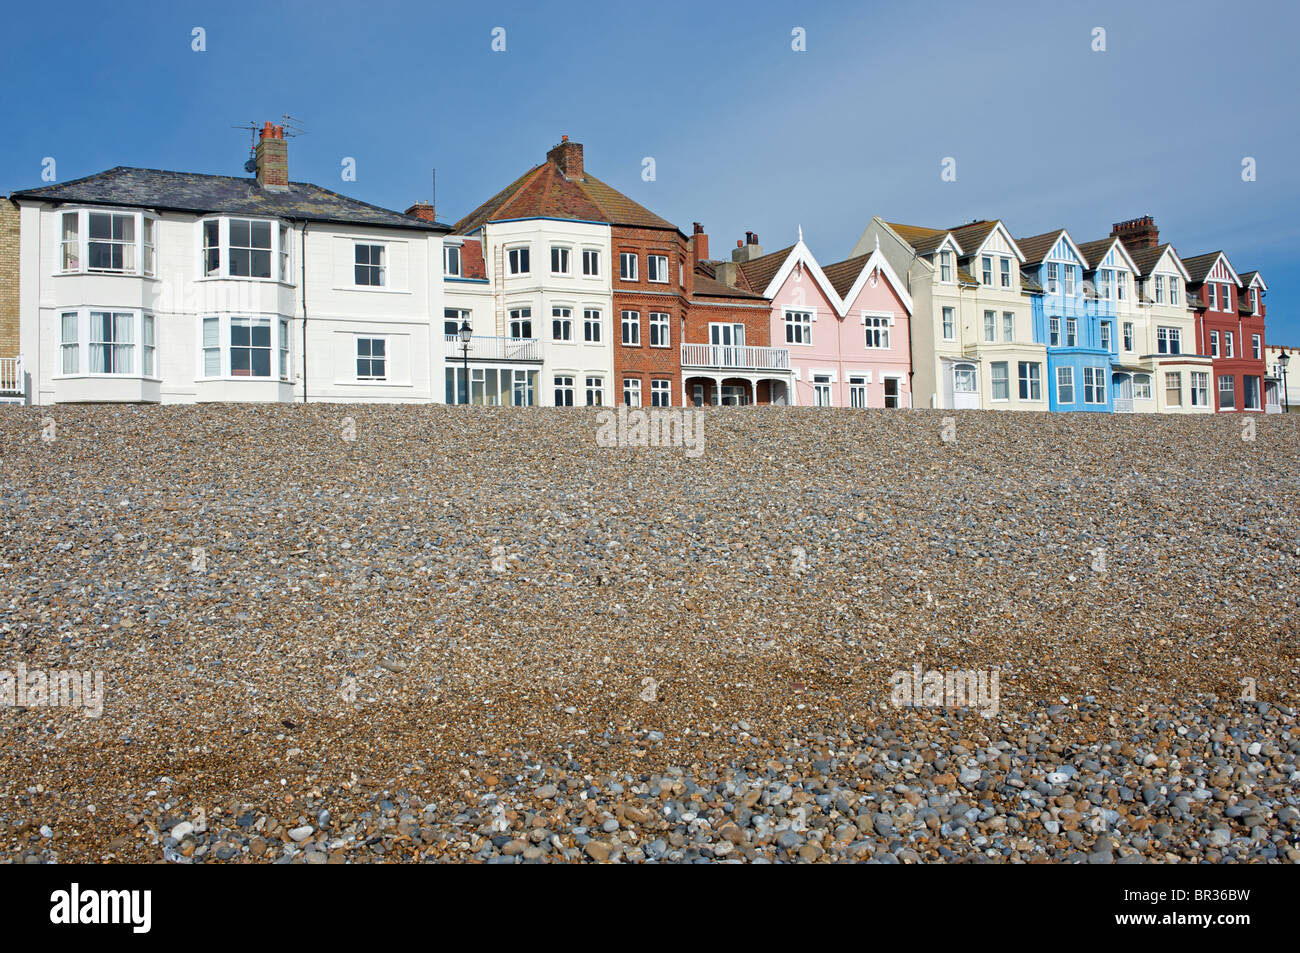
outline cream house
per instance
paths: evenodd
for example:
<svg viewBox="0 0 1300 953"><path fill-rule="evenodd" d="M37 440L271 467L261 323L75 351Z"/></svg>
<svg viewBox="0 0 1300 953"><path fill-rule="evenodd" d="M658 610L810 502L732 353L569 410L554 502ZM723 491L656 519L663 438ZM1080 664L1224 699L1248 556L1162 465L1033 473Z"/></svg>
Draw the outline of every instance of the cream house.
<svg viewBox="0 0 1300 953"><path fill-rule="evenodd" d="M1045 346L1035 340L1030 301L1020 273L1024 256L1001 221L979 221L947 230L884 222L878 215L871 220L851 254L869 254L876 246L897 274L904 275L914 306L911 326L914 406L948 409L1048 410Z"/></svg>

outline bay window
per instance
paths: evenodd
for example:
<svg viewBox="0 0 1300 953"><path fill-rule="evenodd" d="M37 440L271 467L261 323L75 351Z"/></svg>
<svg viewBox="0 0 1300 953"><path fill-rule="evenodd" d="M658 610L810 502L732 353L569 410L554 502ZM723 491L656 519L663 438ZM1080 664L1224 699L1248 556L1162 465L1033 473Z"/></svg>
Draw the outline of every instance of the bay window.
<svg viewBox="0 0 1300 953"><path fill-rule="evenodd" d="M291 332L289 319L277 316L243 315L205 315L200 318L198 356L200 378L273 379L289 380L290 376L290 358ZM378 356L382 365L383 353Z"/></svg>
<svg viewBox="0 0 1300 953"><path fill-rule="evenodd" d="M60 343L59 373L66 376L113 375L151 378L156 376L156 350L155 317L151 314L136 310L81 309L61 313L59 325Z"/></svg>
<svg viewBox="0 0 1300 953"><path fill-rule="evenodd" d="M142 212L83 210L63 211L60 216L59 240L60 244L59 268L62 273L81 272L153 276L155 272L156 252L156 219Z"/></svg>
<svg viewBox="0 0 1300 953"><path fill-rule="evenodd" d="M291 281L290 250L292 233L290 227L270 220L220 217L204 219L201 223L201 272L204 277L220 277Z"/></svg>

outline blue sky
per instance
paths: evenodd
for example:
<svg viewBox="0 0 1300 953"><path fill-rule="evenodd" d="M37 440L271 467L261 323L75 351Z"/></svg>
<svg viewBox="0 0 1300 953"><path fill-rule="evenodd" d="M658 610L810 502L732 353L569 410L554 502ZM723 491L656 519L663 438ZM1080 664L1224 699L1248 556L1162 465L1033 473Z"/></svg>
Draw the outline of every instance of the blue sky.
<svg viewBox="0 0 1300 953"><path fill-rule="evenodd" d="M290 174L398 210L430 194L430 170L436 167L439 218L452 222L540 160L562 133L585 144L587 169L686 230L702 221L717 256L749 229L771 250L793 241L797 226L824 263L846 256L871 215L941 227L983 217L1002 217L1018 237L1065 225L1079 242L1103 237L1113 222L1149 213L1184 256L1222 248L1239 270L1260 269L1269 285L1269 340L1300 345L1299 215L1296 36L1300 29L1300 5L1292 2L928 3L655 2L398 3L394 2L129 3L116 8L70 0L57 5L22 4L8 10L4 89L25 91L7 100L6 142L0 153L0 191L39 185L42 159L53 156L60 181L123 165L242 175L250 134L230 127L294 114L308 133L290 141ZM340 181L342 158L356 159L357 182ZM956 158L957 181L940 181L941 161ZM191 50L193 27L206 30L206 52ZM493 28L505 28L506 52L491 51ZM1255 158L1256 181L1242 182L1242 159ZM806 52L791 50L791 30L806 31ZM655 158L655 181L641 179L644 157ZM1105 29L1106 52L1092 50L1095 27Z"/></svg>

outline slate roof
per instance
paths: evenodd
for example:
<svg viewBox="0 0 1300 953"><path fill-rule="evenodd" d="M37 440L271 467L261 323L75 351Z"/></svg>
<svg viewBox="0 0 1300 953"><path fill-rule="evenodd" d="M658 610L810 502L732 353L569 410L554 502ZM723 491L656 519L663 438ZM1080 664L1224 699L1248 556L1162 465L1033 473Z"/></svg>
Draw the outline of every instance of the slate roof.
<svg viewBox="0 0 1300 953"><path fill-rule="evenodd" d="M838 295L843 299L852 288L867 262L870 258L872 253L867 253L839 262L824 266L822 270Z"/></svg>
<svg viewBox="0 0 1300 953"><path fill-rule="evenodd" d="M1091 263L1089 270L1096 270L1104 260L1112 245L1118 241L1118 237L1113 235L1102 239L1078 244L1078 247L1087 262ZM1126 253L1130 251L1126 246L1125 248Z"/></svg>
<svg viewBox="0 0 1300 953"><path fill-rule="evenodd" d="M980 220L953 228L949 230L963 250L964 256L968 258L972 256L999 224L998 220Z"/></svg>
<svg viewBox="0 0 1300 953"><path fill-rule="evenodd" d="M918 255L926 255L935 251L949 234L947 230L906 225L899 223L886 223L889 227L913 248Z"/></svg>
<svg viewBox="0 0 1300 953"><path fill-rule="evenodd" d="M1138 273L1143 276L1149 276L1155 266L1163 255L1165 251L1171 247L1169 243L1164 243L1152 248L1137 248L1125 247L1138 269Z"/></svg>
<svg viewBox="0 0 1300 953"><path fill-rule="evenodd" d="M472 232L488 222L514 219L551 218L648 228L678 230L676 226L652 212L585 171L582 179L569 179L553 161L549 160L532 168L455 224L452 230L459 234Z"/></svg>
<svg viewBox="0 0 1300 953"><path fill-rule="evenodd" d="M448 232L446 224L427 221L353 199L309 183L291 183L286 190L269 190L259 186L255 178L189 173L119 166L103 172L64 183L15 192L10 198L62 203L146 208L201 214L216 213L271 217L331 223L390 227L410 230Z"/></svg>
<svg viewBox="0 0 1300 953"><path fill-rule="evenodd" d="M1015 242L1025 257L1025 265L1035 265L1041 263L1055 245L1064 230L1060 228L1041 234L1024 238L1016 238ZM1083 266L1087 267L1087 255Z"/></svg>
<svg viewBox="0 0 1300 953"><path fill-rule="evenodd" d="M1202 284L1222 252L1220 250L1188 258L1183 258L1183 263L1189 275L1191 284Z"/></svg>
<svg viewBox="0 0 1300 953"><path fill-rule="evenodd" d="M744 278L744 284L747 289L758 294L762 294L795 248L793 244L783 249L764 255L746 262L738 263L738 271Z"/></svg>

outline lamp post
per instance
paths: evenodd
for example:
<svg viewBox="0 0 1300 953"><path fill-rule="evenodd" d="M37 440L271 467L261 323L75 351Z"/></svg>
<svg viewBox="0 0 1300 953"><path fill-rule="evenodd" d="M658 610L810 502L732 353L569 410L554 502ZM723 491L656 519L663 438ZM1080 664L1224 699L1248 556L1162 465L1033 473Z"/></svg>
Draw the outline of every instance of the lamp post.
<svg viewBox="0 0 1300 953"><path fill-rule="evenodd" d="M1281 371L1285 412L1289 413L1289 396L1287 392L1287 387L1286 372L1289 361L1289 355L1283 350L1279 356L1278 361Z"/></svg>
<svg viewBox="0 0 1300 953"><path fill-rule="evenodd" d="M467 320L463 320L458 332L462 347L464 358L464 386L465 390L466 404L470 405L470 384L468 368L468 352L472 335L472 329Z"/></svg>

